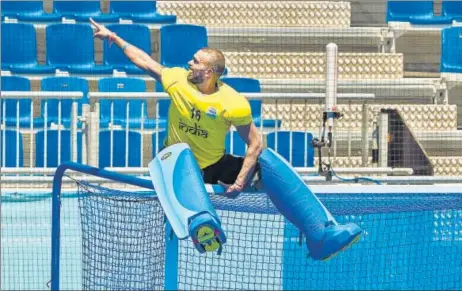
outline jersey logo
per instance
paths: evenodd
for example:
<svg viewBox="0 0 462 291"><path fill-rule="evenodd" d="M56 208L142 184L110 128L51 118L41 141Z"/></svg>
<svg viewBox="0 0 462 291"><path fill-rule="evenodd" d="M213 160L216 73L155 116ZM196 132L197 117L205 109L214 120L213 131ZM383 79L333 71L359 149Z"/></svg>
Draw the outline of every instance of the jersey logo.
<svg viewBox="0 0 462 291"><path fill-rule="evenodd" d="M206 110L206 115L207 115L213 119L216 119L217 115L217 109L212 107L208 107L207 112Z"/></svg>

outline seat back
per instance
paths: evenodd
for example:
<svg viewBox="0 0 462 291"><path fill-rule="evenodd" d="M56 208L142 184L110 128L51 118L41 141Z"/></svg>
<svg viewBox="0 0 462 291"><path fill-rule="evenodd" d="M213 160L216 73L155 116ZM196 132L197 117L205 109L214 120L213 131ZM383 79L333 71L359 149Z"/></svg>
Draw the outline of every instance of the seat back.
<svg viewBox="0 0 462 291"><path fill-rule="evenodd" d="M410 17L417 17L427 19L434 17L433 8L433 1L404 1L388 0L387 4L387 8L386 21L399 21L408 22Z"/></svg>
<svg viewBox="0 0 462 291"><path fill-rule="evenodd" d="M132 24L114 24L110 25L107 25L108 28L129 43L144 51L149 55L151 55L151 42L150 31L148 27L144 25ZM103 60L104 64L114 66L116 69L118 65L123 67L127 65L134 66L132 62L126 57L124 53L120 48L115 45L109 46L109 42L105 40L103 49L104 53L103 56Z"/></svg>
<svg viewBox="0 0 462 291"><path fill-rule="evenodd" d="M23 167L23 141L22 134L14 130L6 129L8 130L2 129L0 132L0 167ZM5 159L2 159L4 155Z"/></svg>
<svg viewBox="0 0 462 291"><path fill-rule="evenodd" d="M20 64L33 66L37 64L36 39L36 32L34 27L32 24L20 23L2 23L2 29L1 38L2 42L1 51L1 57L2 67L6 65L18 65Z"/></svg>
<svg viewBox="0 0 462 291"><path fill-rule="evenodd" d="M2 0L1 3L1 9L2 14L7 16L12 15L18 14L23 15L28 15L41 14L44 12L43 7L43 1L26 1L18 0L20 1ZM2 22L2 29L4 24Z"/></svg>
<svg viewBox="0 0 462 291"><path fill-rule="evenodd" d="M168 25L165 25L160 28L160 63L165 66L170 67L187 67L187 63L191 60L196 52L200 49L208 46L207 31L205 27L196 25L186 24L172 24Z"/></svg>
<svg viewBox="0 0 462 291"><path fill-rule="evenodd" d="M78 114L81 115L81 105L88 103L87 95L89 90L88 81L85 79L77 77L44 77L41 82L41 91L78 91L83 92L84 97L78 101ZM42 100L41 107L41 116L44 117L45 111L45 105L47 102L47 109L48 121L58 123L59 99L46 99L48 101ZM61 116L63 120L69 121L71 117L72 107L72 100L68 99L62 99L61 102ZM67 122L62 123L67 125Z"/></svg>
<svg viewBox="0 0 462 291"><path fill-rule="evenodd" d="M128 16L140 14L152 14L156 13L156 1L135 1L137 0L131 1L116 1L112 0L110 3L110 10L112 13L116 13L122 16Z"/></svg>
<svg viewBox="0 0 462 291"><path fill-rule="evenodd" d="M72 146L71 134L71 130L61 130L60 132L57 130L47 130L46 135L47 144L45 149L45 131L42 130L36 133L36 145L35 149L36 157L36 167L56 167L65 162L72 161L72 154L71 150ZM81 163L82 157L82 136L81 132L77 132L77 148L73 150L77 151L77 158L76 162ZM46 165L45 162L45 152L46 154Z"/></svg>
<svg viewBox="0 0 462 291"><path fill-rule="evenodd" d="M274 150L282 156L295 167L312 167L314 164L314 149L312 146L311 142L313 138L312 134L308 132L303 132L293 131L292 133L289 131L280 131L268 133L267 138L267 146Z"/></svg>
<svg viewBox="0 0 462 291"><path fill-rule="evenodd" d="M240 93L261 93L261 88L259 80L251 78L239 77L224 77L220 79L228 85ZM252 113L253 118L257 118L261 117L261 112L262 100L249 100L249 102L251 107Z"/></svg>
<svg viewBox="0 0 462 291"><path fill-rule="evenodd" d="M5 108L6 118L17 118L17 103L19 100L19 117L30 117L31 113L31 107L32 99L7 99L0 102L0 117L3 113L3 105ZM1 91L30 91L31 86L28 78L17 76L1 76Z"/></svg>
<svg viewBox="0 0 462 291"><path fill-rule="evenodd" d="M128 149L127 146L126 130L112 130L112 144L111 141L111 131L107 130L108 131L101 131L99 135L99 167L102 168L111 166L111 148L112 150L112 167L141 167L141 133L130 131L128 133ZM126 154L127 156L127 162L126 159Z"/></svg>
<svg viewBox="0 0 462 291"><path fill-rule="evenodd" d="M441 36L441 54L440 71L443 72L462 73L462 40L460 36L462 33L462 27L451 27L442 29Z"/></svg>
<svg viewBox="0 0 462 291"><path fill-rule="evenodd" d="M442 2L442 15L447 16L455 16L462 17L462 1L458 1L447 0L443 1Z"/></svg>
<svg viewBox="0 0 462 291"><path fill-rule="evenodd" d="M98 83L98 91L103 92L146 92L146 85L144 80L136 78L102 78ZM125 125L127 114L127 105L128 101L118 99L113 101L109 100L100 100L100 119L109 121L111 117L111 103L113 103L113 110L114 114L113 118L115 123L122 125ZM139 100L133 100L129 102L129 119L141 119L141 107L144 103L144 118L147 118L147 105L145 101Z"/></svg>
<svg viewBox="0 0 462 291"><path fill-rule="evenodd" d="M94 49L93 32L89 24L52 24L47 26L46 31L46 60L47 64L59 67L65 67L71 65L94 65Z"/></svg>
<svg viewBox="0 0 462 291"><path fill-rule="evenodd" d="M100 4L100 0L71 1L67 0L64 1L54 0L53 5L54 12L60 13L64 16L71 16L76 14L79 15L97 15L101 13Z"/></svg>

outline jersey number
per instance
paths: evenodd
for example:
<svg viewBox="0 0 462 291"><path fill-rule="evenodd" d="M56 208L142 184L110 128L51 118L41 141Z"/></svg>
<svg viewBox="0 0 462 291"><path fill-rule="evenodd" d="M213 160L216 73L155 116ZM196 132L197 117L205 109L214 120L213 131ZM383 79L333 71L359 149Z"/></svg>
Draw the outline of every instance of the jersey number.
<svg viewBox="0 0 462 291"><path fill-rule="evenodd" d="M198 121L200 120L201 116L201 111L193 107L192 109L191 107L191 118L196 119Z"/></svg>

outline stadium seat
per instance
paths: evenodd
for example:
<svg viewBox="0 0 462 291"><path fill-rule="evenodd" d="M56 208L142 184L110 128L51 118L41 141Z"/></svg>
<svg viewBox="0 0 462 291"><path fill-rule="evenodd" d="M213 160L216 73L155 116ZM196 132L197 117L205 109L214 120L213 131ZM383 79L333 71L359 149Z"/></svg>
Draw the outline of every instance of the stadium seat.
<svg viewBox="0 0 462 291"><path fill-rule="evenodd" d="M462 21L462 1L458 1L446 0L442 2L442 15L447 17L451 17L454 20L459 22Z"/></svg>
<svg viewBox="0 0 462 291"><path fill-rule="evenodd" d="M54 0L53 5L54 12L60 14L65 17L70 19L74 19L78 21L89 21L90 17L99 22L118 22L120 17L116 13L112 13L108 14L102 12L100 8L100 0L71 1L67 0L62 1Z"/></svg>
<svg viewBox="0 0 462 291"><path fill-rule="evenodd" d="M244 142L237 131L229 131L226 136L225 143L225 147L226 153L239 156L245 156L246 151L247 147L246 143Z"/></svg>
<svg viewBox="0 0 462 291"><path fill-rule="evenodd" d="M23 167L23 141L22 134L17 132L16 130L4 129L0 129L0 167ZM5 160L3 160L3 148L5 145ZM18 137L18 143L16 142Z"/></svg>
<svg viewBox="0 0 462 291"><path fill-rule="evenodd" d="M109 74L113 72L112 67L96 65L94 61L94 48L93 31L90 25L86 24L51 24L46 27L46 60L47 64L64 71L69 71L70 73L91 74Z"/></svg>
<svg viewBox="0 0 462 291"><path fill-rule="evenodd" d="M30 127L31 123L31 111L32 99L6 99L0 103L0 117L3 113L3 105L6 105L5 112L5 124L8 126L16 126L18 120L19 122L19 126L23 128L26 127ZM28 78L17 76L1 76L1 91L30 91L31 86ZM34 126L40 127L43 126L43 121L41 124L39 119L34 121ZM19 100L19 120L17 117L17 103Z"/></svg>
<svg viewBox="0 0 462 291"><path fill-rule="evenodd" d="M279 131L277 132L272 132L267 134L267 147L272 149L276 151L295 167L314 167L314 149L311 144L313 137L312 133L306 132L292 131L292 139L289 131ZM290 153L290 140L292 140L292 153ZM276 135L277 137L277 150L276 147Z"/></svg>
<svg viewBox="0 0 462 291"><path fill-rule="evenodd" d="M110 5L110 9L111 13L117 13L121 18L133 20L133 22L148 23L155 23L159 24L174 23L176 22L176 15L162 15L157 13L156 1L127 1L111 0Z"/></svg>
<svg viewBox="0 0 462 291"><path fill-rule="evenodd" d="M441 54L440 71L448 73L462 73L462 39L460 36L462 32L462 27L453 27L451 28L444 28L441 33Z"/></svg>
<svg viewBox="0 0 462 291"><path fill-rule="evenodd" d="M134 24L113 24L106 27L114 32L119 36L129 43L134 45L150 55L151 55L151 44L150 31L148 27L144 25ZM109 46L109 42L105 40L104 45L103 63L120 71L124 71L129 74L145 74L145 72L137 67L127 58L122 50L116 45Z"/></svg>
<svg viewBox="0 0 462 291"><path fill-rule="evenodd" d="M392 21L399 22L409 22L413 24L431 25L446 24L452 24L452 18L445 16L435 16L433 10L433 1L406 1L388 0L387 5L387 10L386 21L388 22Z"/></svg>
<svg viewBox="0 0 462 291"><path fill-rule="evenodd" d="M46 13L43 8L43 1L30 1L16 0L14 1L10 0L2 0L0 4L1 8L2 21L4 17L17 19L20 21L43 22L61 21L62 16L58 13Z"/></svg>
<svg viewBox="0 0 462 291"><path fill-rule="evenodd" d="M164 131L159 131L158 134L155 131L152 135L152 157L154 158L158 152L162 150L164 146L164 141L167 135L167 131L166 131L162 130ZM156 150L156 143L157 145L157 152ZM157 136L157 134L158 135L158 139Z"/></svg>
<svg viewBox="0 0 462 291"><path fill-rule="evenodd" d="M46 167L58 167L62 162L72 161L71 146L72 148L71 131L69 130L61 130L60 144L58 141L59 139L59 130L47 130L46 135L46 139L47 143L46 148ZM36 161L36 167L45 167L45 130L41 130L36 133L36 145L35 149ZM77 148L75 149L77 152L77 159L75 162L82 163L82 133L77 131ZM60 147L60 158L58 155L59 145Z"/></svg>
<svg viewBox="0 0 462 291"><path fill-rule="evenodd" d="M223 77L221 80L225 83L233 88L237 91L241 93L261 93L261 88L259 80L250 78L238 77ZM250 100L251 109L254 123L258 127L262 126L265 127L270 127L274 128L275 126L280 127L281 123L281 120L262 119L261 112L262 104L262 100Z"/></svg>
<svg viewBox="0 0 462 291"><path fill-rule="evenodd" d="M166 126L168 118L168 113L170 105L170 99L161 99L163 100L158 100L159 114L158 121L159 123L164 125L164 128L166 128ZM157 82L156 83L155 88L157 93L158 92L164 92L164 89L161 83Z"/></svg>
<svg viewBox="0 0 462 291"><path fill-rule="evenodd" d="M104 78L99 80L98 87L98 91L103 92L146 92L146 84L143 79L133 78L116 78L112 77L110 78ZM140 128L142 123L141 114L141 105L144 104L144 108L143 112L144 118L143 128L154 128L155 126L154 120L147 118L147 102L142 100L130 100L129 117L128 124L129 128ZM125 127L127 122L126 115L127 117L127 99L131 98L129 97L123 100L114 100L113 103L114 116L113 117L113 124ZM111 120L111 100L100 100L100 128L107 128Z"/></svg>
<svg viewBox="0 0 462 291"><path fill-rule="evenodd" d="M78 91L83 92L83 99L77 100L78 108L78 115L81 116L81 104L88 104L87 94L89 90L88 81L85 79L77 77L44 77L41 82L41 91ZM58 111L59 99L47 99L47 101L42 99L41 108L41 117L44 121L45 113L45 109L47 112L47 126L52 122L58 125ZM61 111L61 124L68 128L71 123L72 104L73 100L69 99L63 99L61 102L62 106ZM48 107L45 106L46 102Z"/></svg>
<svg viewBox="0 0 462 291"><path fill-rule="evenodd" d="M187 64L193 57L196 52L201 48L208 46L207 31L204 26L185 24L171 24L169 25L165 25L160 28L160 63L167 67L182 67L187 68Z"/></svg>
<svg viewBox="0 0 462 291"><path fill-rule="evenodd" d="M37 53L36 32L34 27L32 24L16 23L2 23L2 28L1 39L2 43L1 50L1 69L15 73L34 73L38 74L43 73L54 73L54 68L50 66L39 65L37 61Z"/></svg>
<svg viewBox="0 0 462 291"><path fill-rule="evenodd" d="M126 146L126 130L113 130L112 155L113 160L112 163L112 167L141 167L141 133L130 131L128 133L128 150ZM111 154L111 131L107 130L105 131L101 131L99 135L99 167L102 168L111 166L110 160ZM126 164L126 155L128 155L128 164Z"/></svg>

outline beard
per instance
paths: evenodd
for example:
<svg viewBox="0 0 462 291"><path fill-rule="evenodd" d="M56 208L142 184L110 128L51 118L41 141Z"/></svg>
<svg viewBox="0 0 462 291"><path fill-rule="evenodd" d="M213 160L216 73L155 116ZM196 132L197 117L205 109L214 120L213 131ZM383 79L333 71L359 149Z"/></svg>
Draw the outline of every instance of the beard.
<svg viewBox="0 0 462 291"><path fill-rule="evenodd" d="M193 72L195 71L190 71L187 77L188 81L196 85L199 84L203 83L204 81L203 71L199 71Z"/></svg>

